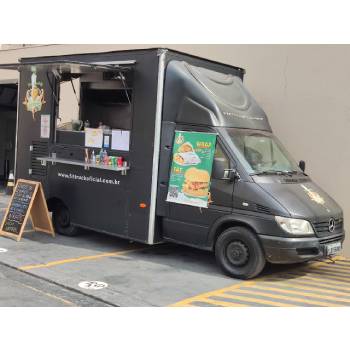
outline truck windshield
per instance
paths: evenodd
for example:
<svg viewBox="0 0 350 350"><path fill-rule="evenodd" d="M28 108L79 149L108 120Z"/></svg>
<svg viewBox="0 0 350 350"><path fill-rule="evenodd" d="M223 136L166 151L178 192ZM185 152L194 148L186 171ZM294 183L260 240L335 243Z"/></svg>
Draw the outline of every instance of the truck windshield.
<svg viewBox="0 0 350 350"><path fill-rule="evenodd" d="M290 173L300 173L301 171L295 162L291 157L283 146L273 134L266 132L257 130L230 128L225 129L238 152L239 157L244 159L243 164L247 167L247 171L251 174L267 174Z"/></svg>

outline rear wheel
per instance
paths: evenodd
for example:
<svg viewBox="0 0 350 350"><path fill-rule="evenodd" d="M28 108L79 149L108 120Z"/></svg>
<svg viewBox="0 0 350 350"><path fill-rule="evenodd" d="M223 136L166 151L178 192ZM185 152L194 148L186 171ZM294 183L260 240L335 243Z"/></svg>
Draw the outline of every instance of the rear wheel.
<svg viewBox="0 0 350 350"><path fill-rule="evenodd" d="M263 250L255 234L250 230L244 227L233 227L224 231L218 238L215 245L215 254L218 265L223 269L223 271L233 277L241 279L248 279L257 276L263 269L266 262Z"/></svg>
<svg viewBox="0 0 350 350"><path fill-rule="evenodd" d="M76 236L78 233L78 228L75 226L71 224L70 215L69 209L64 205L62 204L57 204L53 210L53 224L56 232L59 234L67 236Z"/></svg>

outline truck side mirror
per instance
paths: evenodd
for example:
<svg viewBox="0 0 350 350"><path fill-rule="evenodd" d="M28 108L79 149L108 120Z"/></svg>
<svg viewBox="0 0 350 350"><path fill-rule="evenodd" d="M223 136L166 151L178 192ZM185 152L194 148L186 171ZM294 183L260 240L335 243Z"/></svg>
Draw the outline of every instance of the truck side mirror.
<svg viewBox="0 0 350 350"><path fill-rule="evenodd" d="M222 179L225 180L229 180L231 182L235 182L239 180L240 178L240 176L236 169L225 169L224 171L224 175Z"/></svg>
<svg viewBox="0 0 350 350"><path fill-rule="evenodd" d="M224 175L224 172L227 167L227 160L223 158L214 158L213 164L212 177L216 179L222 179Z"/></svg>
<svg viewBox="0 0 350 350"><path fill-rule="evenodd" d="M301 160L299 162L299 168L304 172L305 172L305 168L306 166L305 161Z"/></svg>
<svg viewBox="0 0 350 350"><path fill-rule="evenodd" d="M213 178L225 180L232 181L232 182L238 180L240 177L236 169L229 169L228 167L227 160L223 158L215 158L213 164L213 169L212 174Z"/></svg>

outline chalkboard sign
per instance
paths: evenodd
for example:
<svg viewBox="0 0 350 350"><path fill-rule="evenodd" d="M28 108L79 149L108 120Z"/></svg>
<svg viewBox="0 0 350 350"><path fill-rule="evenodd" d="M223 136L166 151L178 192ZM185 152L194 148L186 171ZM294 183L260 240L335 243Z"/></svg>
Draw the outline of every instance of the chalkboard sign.
<svg viewBox="0 0 350 350"><path fill-rule="evenodd" d="M2 229L4 231L11 234L18 235L21 233L24 222L27 216L28 210L32 202L38 186L35 184L19 182L17 186L11 201Z"/></svg>
<svg viewBox="0 0 350 350"><path fill-rule="evenodd" d="M17 182L10 202L3 220L0 230L0 234L14 238L18 241L20 240L25 226L29 216L31 218L34 230L42 231L54 235L51 219L49 215L41 183L37 182L19 179Z"/></svg>

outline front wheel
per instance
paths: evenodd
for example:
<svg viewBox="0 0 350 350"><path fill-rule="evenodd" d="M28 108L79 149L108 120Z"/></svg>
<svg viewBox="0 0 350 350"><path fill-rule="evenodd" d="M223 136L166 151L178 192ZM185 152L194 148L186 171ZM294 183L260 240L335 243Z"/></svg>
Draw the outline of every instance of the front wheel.
<svg viewBox="0 0 350 350"><path fill-rule="evenodd" d="M250 279L260 274L264 267L266 262L263 250L257 237L252 231L244 227L233 227L224 231L218 238L215 245L215 254L218 265L222 268L224 272L233 277L241 279Z"/></svg>
<svg viewBox="0 0 350 350"><path fill-rule="evenodd" d="M78 228L71 223L69 210L66 206L62 204L57 204L59 205L56 205L53 211L53 224L56 232L59 234L66 236L76 236L78 233Z"/></svg>

